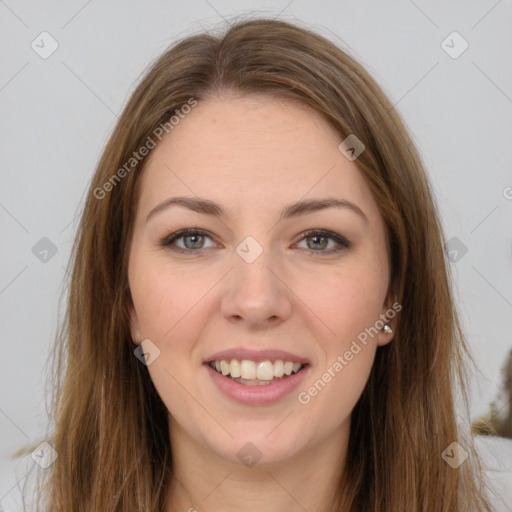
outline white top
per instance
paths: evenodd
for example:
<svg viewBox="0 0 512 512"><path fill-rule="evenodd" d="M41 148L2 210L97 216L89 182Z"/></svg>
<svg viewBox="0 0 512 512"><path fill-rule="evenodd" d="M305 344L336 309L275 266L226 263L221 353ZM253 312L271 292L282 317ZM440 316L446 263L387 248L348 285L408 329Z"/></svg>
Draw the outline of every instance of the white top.
<svg viewBox="0 0 512 512"><path fill-rule="evenodd" d="M512 512L512 439L507 439L495 437L477 436L475 440L475 445L481 457L486 482L489 488L489 495L496 512ZM33 510L29 494L24 505L22 497L23 486L27 481L27 487L32 490L30 477L26 477L27 469L39 469L30 455L14 460L4 457L0 457L0 512L29 512Z"/></svg>

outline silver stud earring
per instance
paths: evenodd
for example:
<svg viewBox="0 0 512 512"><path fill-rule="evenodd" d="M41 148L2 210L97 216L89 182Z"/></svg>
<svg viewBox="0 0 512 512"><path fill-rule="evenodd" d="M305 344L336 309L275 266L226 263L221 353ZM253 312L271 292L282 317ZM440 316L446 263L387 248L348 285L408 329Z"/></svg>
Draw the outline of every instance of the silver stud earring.
<svg viewBox="0 0 512 512"><path fill-rule="evenodd" d="M382 331L386 334L392 334L393 332L392 328L388 325L384 325L384 328L383 326Z"/></svg>

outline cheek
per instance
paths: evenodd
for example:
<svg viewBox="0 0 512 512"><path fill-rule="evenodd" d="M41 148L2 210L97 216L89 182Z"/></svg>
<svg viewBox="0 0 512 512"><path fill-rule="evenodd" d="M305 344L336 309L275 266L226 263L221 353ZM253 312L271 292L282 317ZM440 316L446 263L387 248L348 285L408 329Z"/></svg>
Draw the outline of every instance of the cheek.
<svg viewBox="0 0 512 512"><path fill-rule="evenodd" d="M207 316L205 294L215 283L211 273L183 271L172 266L164 259L147 256L146 258L134 259L130 275L130 286L140 328L142 339L148 338L155 343L160 351L158 358L148 368L152 380L167 408L172 412L190 410L190 395L185 391L193 386L193 375L191 371L191 362L199 361L196 344L201 335L204 320Z"/></svg>
<svg viewBox="0 0 512 512"><path fill-rule="evenodd" d="M195 316L199 301L204 292L197 277L184 276L157 261L148 259L144 264L140 259L138 266L134 265L130 282L130 286L139 324L143 338L148 338L156 344L160 351L159 356L148 368L151 379L166 407L175 416L184 421L190 413L190 396L187 391L191 386L191 375L190 368L182 362L190 360L194 349L194 341L198 334L195 330L201 328Z"/></svg>
<svg viewBox="0 0 512 512"><path fill-rule="evenodd" d="M366 346L360 345L360 350L349 362L344 356L345 350L329 360L328 364L315 375L308 387L302 390L302 394L298 398L309 418L318 418L319 427L329 432L334 430L351 417L352 412L364 389L370 374L375 354L375 346Z"/></svg>
<svg viewBox="0 0 512 512"><path fill-rule="evenodd" d="M382 263L376 258L359 258L353 257L335 271L329 269L304 282L303 294L308 290L308 304L330 330L323 330L326 334L317 338L323 356L303 392L301 404L310 409L311 415L322 417L325 422L324 427L329 430L333 429L348 417L359 399L369 377L376 352L376 345L374 325L379 318L387 288L386 274Z"/></svg>
<svg viewBox="0 0 512 512"><path fill-rule="evenodd" d="M162 263L154 258L151 261L148 257L147 261L141 260L134 262L130 275L130 287L140 327L144 336L165 343L173 337L172 333L178 330L191 310L196 306L207 289L208 279L199 275L189 275L172 268L167 262Z"/></svg>
<svg viewBox="0 0 512 512"><path fill-rule="evenodd" d="M310 377L301 390L303 395L297 397L299 402L307 408L312 417L322 418L322 428L332 431L348 418L361 395L369 377L377 348L376 342L371 332L379 313L377 302L365 299L365 295L353 294L349 289L351 284L346 281L347 287L336 295L329 298L323 313L323 320L335 332L317 339L319 360ZM374 290L368 286L367 292Z"/></svg>
<svg viewBox="0 0 512 512"><path fill-rule="evenodd" d="M321 331L324 338L335 345L338 349L342 349L345 343L355 337L366 328L373 326L382 310L382 306L386 291L386 284L377 273L369 272L366 266L348 265L335 271L328 269L322 272L318 272L308 277L301 276L297 284L298 294L306 305L317 315L324 327Z"/></svg>

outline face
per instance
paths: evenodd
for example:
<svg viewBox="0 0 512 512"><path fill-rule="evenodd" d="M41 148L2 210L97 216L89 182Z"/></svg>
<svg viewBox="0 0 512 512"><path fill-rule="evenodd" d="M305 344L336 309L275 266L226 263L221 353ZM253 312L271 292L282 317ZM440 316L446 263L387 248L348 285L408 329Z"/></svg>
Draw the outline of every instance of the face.
<svg viewBox="0 0 512 512"><path fill-rule="evenodd" d="M341 139L321 117L306 106L261 95L246 97L227 96L199 103L149 155L141 182L129 259L129 284L134 305L130 306L132 338L153 356L147 370L169 412L171 442L181 439L202 449L206 456L240 464L248 456L259 457L259 464L276 464L347 435L353 409L367 381L377 347L391 341L392 335L381 332L384 317L392 305L386 301L389 282L389 260L384 222L361 171L337 149ZM167 202L177 198L189 198L189 202ZM220 373L212 368L217 360Z"/></svg>

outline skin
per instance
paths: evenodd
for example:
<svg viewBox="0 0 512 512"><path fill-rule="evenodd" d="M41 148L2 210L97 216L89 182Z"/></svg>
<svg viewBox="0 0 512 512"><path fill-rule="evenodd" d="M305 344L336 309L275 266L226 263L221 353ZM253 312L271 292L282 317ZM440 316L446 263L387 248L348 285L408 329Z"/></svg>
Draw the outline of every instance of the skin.
<svg viewBox="0 0 512 512"><path fill-rule="evenodd" d="M393 335L382 333L368 339L367 345L307 404L298 403L297 392L310 388L362 332L388 311L389 257L385 226L380 211L360 170L337 149L341 139L318 113L301 104L264 95L242 96L227 94L199 103L149 155L142 178L129 259L129 282L133 303L130 308L132 337L137 344L148 338L161 350L158 358L147 369L169 413L169 429L176 478L168 489L168 511L204 510L243 511L328 510L344 463L348 443L351 412L365 387L377 348L391 341ZM202 362L215 352L236 347L285 350L309 358L311 365L306 381L297 390L273 405L244 405L231 400L219 392ZM279 213L288 203L313 198L342 198L359 206L367 220L347 208L329 208L279 221ZM196 196L214 200L233 214L219 218L174 205L145 220L153 207L173 196ZM183 228L201 228L210 235L177 239L173 246L193 248L184 255L158 243ZM254 262L248 263L234 251L247 236L253 237L264 250ZM308 229L325 229L343 236L352 243L351 247L328 252L339 245L332 239L301 238ZM248 442L255 444L262 456L254 467L245 467L236 454Z"/></svg>

